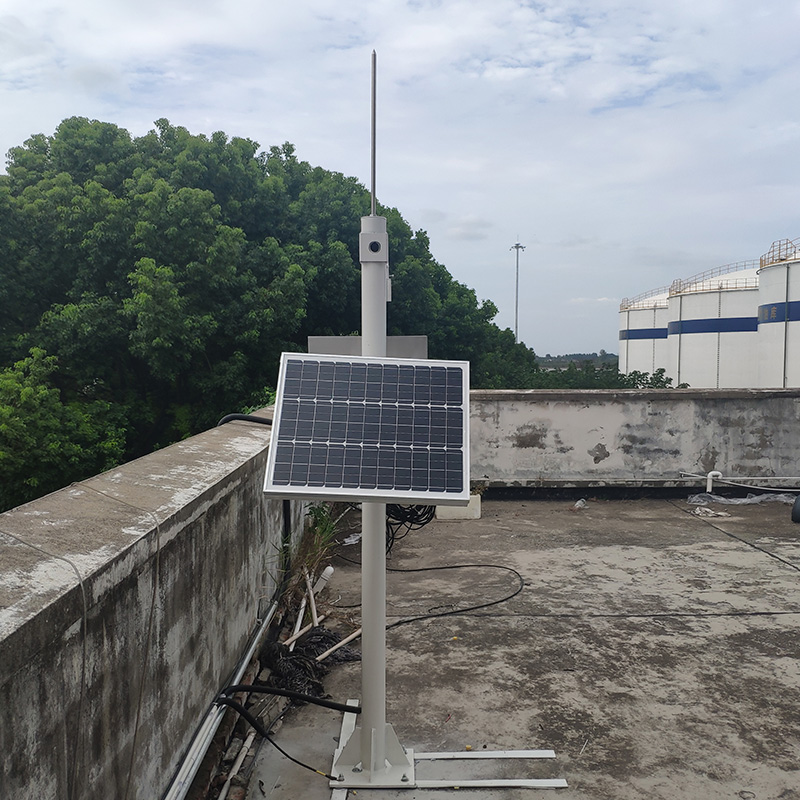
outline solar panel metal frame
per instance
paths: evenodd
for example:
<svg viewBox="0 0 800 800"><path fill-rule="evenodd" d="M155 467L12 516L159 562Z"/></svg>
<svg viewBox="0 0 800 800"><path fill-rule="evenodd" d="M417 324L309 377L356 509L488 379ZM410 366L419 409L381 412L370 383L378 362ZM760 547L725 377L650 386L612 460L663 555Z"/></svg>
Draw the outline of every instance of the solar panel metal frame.
<svg viewBox="0 0 800 800"><path fill-rule="evenodd" d="M277 496L356 501L465 505L469 500L469 362L403 359L381 357L282 353L272 434L263 492Z"/></svg>

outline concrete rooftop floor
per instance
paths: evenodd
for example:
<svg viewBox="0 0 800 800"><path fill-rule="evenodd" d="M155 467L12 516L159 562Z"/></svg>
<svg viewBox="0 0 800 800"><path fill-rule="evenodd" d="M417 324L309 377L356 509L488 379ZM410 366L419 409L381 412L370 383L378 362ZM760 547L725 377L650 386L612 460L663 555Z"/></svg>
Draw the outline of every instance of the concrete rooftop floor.
<svg viewBox="0 0 800 800"><path fill-rule="evenodd" d="M506 777L564 777L568 789L459 789L459 798L531 798L542 794L562 800L624 800L628 798L790 800L800 799L800 525L791 523L789 505L709 506L732 516L707 518L695 516L685 498L615 500L589 499L584 510L573 510L575 500L484 500L481 520L435 522L397 542L388 566L396 569L469 564L498 564L518 570L525 589L510 601L462 615L416 622L387 631L387 717L404 745L419 751L554 749L557 758L547 762L491 762ZM495 600L514 592L519 580L509 571L486 567L428 572L389 572L387 595L388 621ZM290 763L265 742L257 753L248 792L248 800L313 800L332 797L326 780ZM306 705L291 710L274 737L291 755L329 772L341 721L340 713ZM360 569L336 557L328 597L357 622L360 597ZM342 701L360 696L360 663L335 666L324 684L332 697ZM349 790L348 799L443 798L453 790L403 790ZM461 777L483 777L485 766L469 764L458 772ZM360 546L346 545L338 552L359 560ZM346 623L331 625L347 633Z"/></svg>

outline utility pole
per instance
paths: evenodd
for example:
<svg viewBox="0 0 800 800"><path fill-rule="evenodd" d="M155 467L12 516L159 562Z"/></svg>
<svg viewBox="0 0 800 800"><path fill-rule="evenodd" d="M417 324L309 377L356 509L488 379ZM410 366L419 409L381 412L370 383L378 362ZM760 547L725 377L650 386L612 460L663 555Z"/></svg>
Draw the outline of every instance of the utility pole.
<svg viewBox="0 0 800 800"><path fill-rule="evenodd" d="M519 322L519 260L520 250L525 250L526 248L517 241L509 250L516 250L516 279L515 302L515 326L514 330L515 336L515 343L519 342L518 328Z"/></svg>

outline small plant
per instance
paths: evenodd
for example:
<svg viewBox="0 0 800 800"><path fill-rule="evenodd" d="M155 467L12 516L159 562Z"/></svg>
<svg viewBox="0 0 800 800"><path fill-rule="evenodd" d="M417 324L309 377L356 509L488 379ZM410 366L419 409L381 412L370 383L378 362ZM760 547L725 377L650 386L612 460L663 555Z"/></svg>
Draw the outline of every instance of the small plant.
<svg viewBox="0 0 800 800"><path fill-rule="evenodd" d="M308 553L304 564L310 574L316 574L319 570L321 561L325 559L335 543L335 537L337 530L337 524L332 515L332 505L323 502L310 506L307 515L308 521L306 533L306 538L308 542Z"/></svg>
<svg viewBox="0 0 800 800"><path fill-rule="evenodd" d="M306 515L306 527L296 554L292 560L293 566L293 573L289 581L283 603L288 607L299 604L306 589L304 570L314 580L321 573L335 543L335 537L338 529L337 522L332 513L332 505L322 502L310 506Z"/></svg>

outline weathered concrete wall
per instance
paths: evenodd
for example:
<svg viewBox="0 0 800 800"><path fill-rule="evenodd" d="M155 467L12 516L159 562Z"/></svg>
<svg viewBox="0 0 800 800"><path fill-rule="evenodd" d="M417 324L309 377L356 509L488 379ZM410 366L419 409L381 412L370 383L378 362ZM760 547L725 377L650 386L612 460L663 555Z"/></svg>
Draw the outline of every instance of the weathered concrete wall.
<svg viewBox="0 0 800 800"><path fill-rule="evenodd" d="M264 499L261 489L270 435L269 426L235 421L1 515L0 518L0 798L138 798L150 800L161 796L209 703L232 673L276 585L283 525L283 501ZM291 511L293 531L301 531L302 509L294 502Z"/></svg>
<svg viewBox="0 0 800 800"><path fill-rule="evenodd" d="M271 429L254 423L232 422L0 516L0 798L148 798L160 798L209 703L230 675L275 586L283 525L281 500L265 500L261 489ZM472 480L507 486L678 486L680 470L702 472L718 469L727 475L796 475L800 461L800 390L686 390L678 391L472 391ZM303 509L293 503L292 528L300 533Z"/></svg>
<svg viewBox="0 0 800 800"><path fill-rule="evenodd" d="M728 476L798 476L800 471L800 390L740 390L558 391L471 391L471 479L495 486L667 486L686 485L678 479L681 471L703 473L716 469Z"/></svg>

